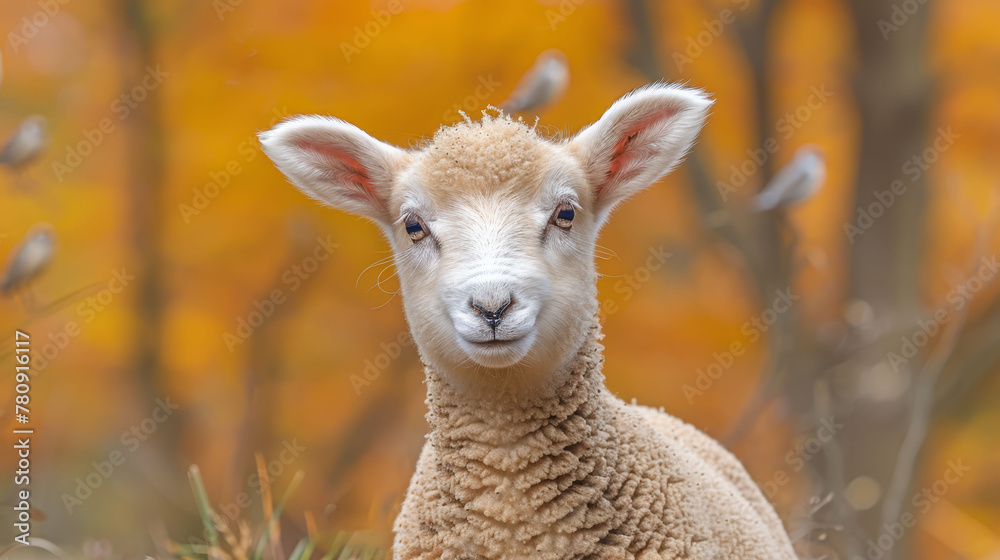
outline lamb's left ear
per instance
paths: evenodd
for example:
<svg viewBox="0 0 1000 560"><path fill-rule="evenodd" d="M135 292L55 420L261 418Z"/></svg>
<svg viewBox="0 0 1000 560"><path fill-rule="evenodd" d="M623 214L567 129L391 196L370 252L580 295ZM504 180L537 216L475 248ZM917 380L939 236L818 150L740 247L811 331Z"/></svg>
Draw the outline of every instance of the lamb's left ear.
<svg viewBox="0 0 1000 560"><path fill-rule="evenodd" d="M302 192L324 204L371 219L384 225L392 223L387 206L393 179L405 165L407 152L375 139L357 127L339 119L316 116L299 116L281 123L258 136L264 151L282 173Z"/></svg>
<svg viewBox="0 0 1000 560"><path fill-rule="evenodd" d="M570 141L570 147L582 163L595 192L596 212L602 219L617 203L647 187L673 169L692 146L713 101L700 91L664 84L653 84L634 91L615 102L598 121L583 130Z"/></svg>

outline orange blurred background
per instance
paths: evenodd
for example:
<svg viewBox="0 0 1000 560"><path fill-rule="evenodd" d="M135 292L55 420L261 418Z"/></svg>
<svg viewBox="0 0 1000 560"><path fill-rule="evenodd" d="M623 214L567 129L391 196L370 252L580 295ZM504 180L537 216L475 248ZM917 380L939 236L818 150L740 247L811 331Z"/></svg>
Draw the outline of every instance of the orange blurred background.
<svg viewBox="0 0 1000 560"><path fill-rule="evenodd" d="M618 210L599 241L617 256L599 261L609 388L622 397L664 409L727 442L775 503L803 550L854 550L879 536L878 512L894 465L862 460L880 446L898 456L923 368L889 368L872 346L899 347L900 325L943 306L974 264L1000 250L991 210L998 193L1000 5L987 1L754 0L507 0L247 1L11 1L0 4L0 30L4 31L0 134L12 133L26 114L41 114L49 121L50 145L33 163L0 176L0 255L7 255L36 222L53 224L59 244L49 269L33 283L34 309L15 296L0 301L0 363L11 372L14 328L31 333L37 374L32 381L33 460L34 534L68 546L105 538L128 555L150 551L149 526L161 519L176 539L199 532L185 470L199 464L216 510L253 518L259 507L238 504L243 492L259 503L252 476L255 451L272 464L278 489L300 468L306 476L287 513L287 531L302 533L307 510L325 527L388 531L426 433L421 366L408 338L391 270L368 266L390 254L377 229L359 218L319 207L289 186L261 152L254 136L287 115L316 112L345 119L381 139L406 147L459 119L457 106L473 117L504 100L541 51L558 48L569 60L570 82L564 97L540 114L543 130L569 135L596 118L619 96L658 77L704 88L717 100L692 161ZM977 368L948 359L907 496L934 485L954 460L971 468L921 515L905 538L914 558L996 558L1000 551L1000 394L997 284L985 281L972 300L957 346ZM844 226L857 223L860 195L890 188L862 157L892 144L931 147L941 128L956 139L917 175L922 189L886 211L884 222L864 234L864 250L852 244ZM818 144L826 154L827 179L820 193L769 222L751 214L721 235L769 177L804 144ZM752 341L743 325L769 308L773 284L754 285L752 254L785 246L796 312L781 328ZM845 427L840 467L830 451L799 453L816 429L808 414L827 404ZM787 356L758 415L744 416L780 350ZM9 530L14 499L4 474L0 535ZM0 386L4 428L15 426L11 411L13 380ZM778 146L765 165L746 165L769 136ZM692 184L700 180L710 194L722 210L707 212ZM663 267L642 271L652 250L670 253ZM903 159L883 162L898 179L910 181ZM82 500L80 481L97 472L102 482ZM336 246L314 269L308 261L324 243ZM101 466L117 450L125 459L104 477ZM704 371L717 362L725 371L705 387ZM730 363L724 354L736 341L747 349ZM912 255L910 272L894 267L899 255ZM14 457L5 450L0 470L13 472ZM740 166L751 168L743 185L732 181Z"/></svg>

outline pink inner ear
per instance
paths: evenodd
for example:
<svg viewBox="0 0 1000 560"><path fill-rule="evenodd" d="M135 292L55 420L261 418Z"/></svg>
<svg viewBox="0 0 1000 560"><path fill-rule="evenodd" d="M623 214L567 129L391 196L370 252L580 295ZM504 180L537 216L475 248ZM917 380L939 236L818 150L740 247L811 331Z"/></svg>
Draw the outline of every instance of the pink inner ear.
<svg viewBox="0 0 1000 560"><path fill-rule="evenodd" d="M348 155L344 151L320 144L304 140L300 140L295 143L298 148L320 154L324 157L330 159L335 165L331 166L330 171L332 175L331 179L338 182L351 183L358 187L358 192L348 190L345 194L349 197L364 201L380 203L373 184L364 166L354 158Z"/></svg>
<svg viewBox="0 0 1000 560"><path fill-rule="evenodd" d="M668 107L651 112L625 130L620 136L614 147L609 168L604 181L598 188L598 196L602 196L606 190L615 184L619 184L633 178L642 171L641 166L635 164L642 157L641 149L636 147L635 142L640 133L652 127L658 126L663 122L673 117L679 111L675 108Z"/></svg>

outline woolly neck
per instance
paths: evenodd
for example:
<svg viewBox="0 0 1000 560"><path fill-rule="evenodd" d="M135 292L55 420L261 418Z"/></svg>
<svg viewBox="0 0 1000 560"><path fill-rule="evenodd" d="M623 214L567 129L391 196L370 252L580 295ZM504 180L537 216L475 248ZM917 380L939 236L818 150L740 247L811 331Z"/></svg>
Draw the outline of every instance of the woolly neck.
<svg viewBox="0 0 1000 560"><path fill-rule="evenodd" d="M484 444L501 445L515 441L526 433L538 429L539 422L549 423L562 421L577 411L584 402L597 400L605 390L602 369L604 358L600 323L595 316L579 350L563 369L553 376L560 384L550 391L527 394L507 393L499 390L488 396L468 394L456 389L446 377L429 366L425 368L427 391L428 421L432 429L430 439L432 443L453 429L474 424L482 428L491 427L481 435L488 437Z"/></svg>
<svg viewBox="0 0 1000 560"><path fill-rule="evenodd" d="M462 549L490 559L495 542L508 542L521 551L514 557L574 557L606 550L628 543L644 547L647 537L635 537L635 512L629 505L638 481L627 482L631 462L618 457L617 401L605 390L600 326L596 319L558 387L548 395L498 397L488 400L471 398L455 391L447 381L431 369L427 369L429 444L433 447L434 493L452 505L442 510L441 526L475 526L475 533L461 537Z"/></svg>
<svg viewBox="0 0 1000 560"><path fill-rule="evenodd" d="M595 319L577 353L563 370L559 384L546 394L485 398L454 390L447 378L427 368L427 418L432 428L397 524L396 558L540 559L585 558L650 560L654 558L796 558L778 516L733 456L681 421L640 407L629 407L603 387L601 331Z"/></svg>

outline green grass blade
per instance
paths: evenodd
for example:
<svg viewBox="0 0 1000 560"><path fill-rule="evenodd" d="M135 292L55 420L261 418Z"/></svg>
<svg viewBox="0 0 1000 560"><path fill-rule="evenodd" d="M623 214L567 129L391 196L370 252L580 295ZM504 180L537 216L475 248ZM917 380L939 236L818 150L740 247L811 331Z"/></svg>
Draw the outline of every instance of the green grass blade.
<svg viewBox="0 0 1000 560"><path fill-rule="evenodd" d="M308 560L313 544L308 538L302 538L293 550L288 560Z"/></svg>
<svg viewBox="0 0 1000 560"><path fill-rule="evenodd" d="M272 529L279 520L284 508L299 485L304 477L304 472L300 470L296 473L277 506L274 510L255 551L254 560L261 560L264 549L269 539Z"/></svg>
<svg viewBox="0 0 1000 560"><path fill-rule="evenodd" d="M349 536L345 531L339 531L335 537L326 554L322 558L322 560L333 560L336 554L337 554L347 541Z"/></svg>
<svg viewBox="0 0 1000 560"><path fill-rule="evenodd" d="M346 545L343 549L337 559L338 560L348 560L353 552L353 547L350 545Z"/></svg>
<svg viewBox="0 0 1000 560"><path fill-rule="evenodd" d="M192 487L197 507L205 529L205 533L212 549L218 549L218 535L215 525L215 514L210 505L200 472L199 468L195 465L191 465L189 469L189 480Z"/></svg>

